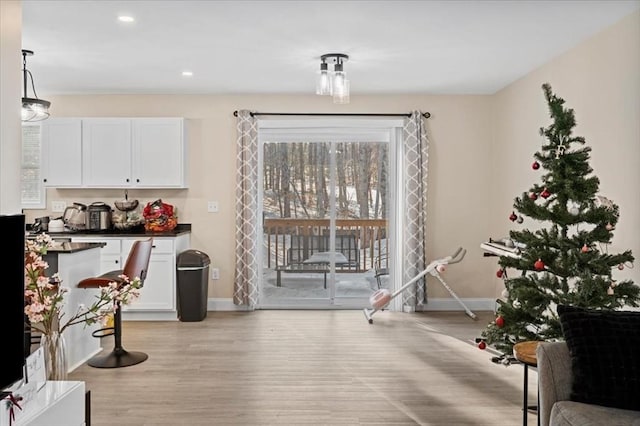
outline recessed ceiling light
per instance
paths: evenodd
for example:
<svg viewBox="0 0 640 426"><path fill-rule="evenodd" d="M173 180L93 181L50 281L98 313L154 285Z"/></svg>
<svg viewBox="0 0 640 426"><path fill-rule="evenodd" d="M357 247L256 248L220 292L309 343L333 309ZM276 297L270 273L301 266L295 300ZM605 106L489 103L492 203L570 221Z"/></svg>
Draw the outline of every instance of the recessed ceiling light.
<svg viewBox="0 0 640 426"><path fill-rule="evenodd" d="M120 22L128 23L131 23L135 21L135 20L132 16L122 15L117 17Z"/></svg>
<svg viewBox="0 0 640 426"><path fill-rule="evenodd" d="M193 76L193 72L189 71L183 71L182 74L183 77L189 77Z"/></svg>

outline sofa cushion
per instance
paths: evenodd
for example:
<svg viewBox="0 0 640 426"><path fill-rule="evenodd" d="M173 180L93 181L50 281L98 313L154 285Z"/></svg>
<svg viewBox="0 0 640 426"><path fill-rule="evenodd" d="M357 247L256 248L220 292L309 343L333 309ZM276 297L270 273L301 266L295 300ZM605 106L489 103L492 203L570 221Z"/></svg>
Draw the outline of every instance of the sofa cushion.
<svg viewBox="0 0 640 426"><path fill-rule="evenodd" d="M581 403L573 401L558 401L554 405L551 411L551 415L549 425L554 426L600 426L605 425L614 426L638 426L640 423L640 411L626 410L589 404Z"/></svg>
<svg viewBox="0 0 640 426"><path fill-rule="evenodd" d="M573 380L571 395L573 401L631 410L640 410L640 353L636 352L640 344L640 312L626 311L596 310L559 305L558 312L562 329L571 357Z"/></svg>

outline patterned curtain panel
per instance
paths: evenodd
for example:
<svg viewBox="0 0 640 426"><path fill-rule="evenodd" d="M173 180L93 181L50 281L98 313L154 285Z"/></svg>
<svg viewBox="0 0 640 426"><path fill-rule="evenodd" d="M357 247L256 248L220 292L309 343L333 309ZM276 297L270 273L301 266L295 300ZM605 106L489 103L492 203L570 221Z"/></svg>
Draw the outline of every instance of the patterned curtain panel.
<svg viewBox="0 0 640 426"><path fill-rule="evenodd" d="M426 219L426 207L428 152L428 141L422 111L413 111L410 117L405 120L403 128L404 160L405 171L404 176L405 197L404 204L405 208L403 238L403 283L407 282L423 271L427 264L425 250L426 233L425 229ZM403 293L403 310L410 312L422 309L427 301L426 277L418 281Z"/></svg>
<svg viewBox="0 0 640 426"><path fill-rule="evenodd" d="M258 183L258 152L257 121L247 110L240 110L237 115L237 175L236 198L236 210L235 275L233 301L235 305L244 305L250 310L255 309L258 298L258 266L257 227L259 219L257 215L259 210L257 189Z"/></svg>

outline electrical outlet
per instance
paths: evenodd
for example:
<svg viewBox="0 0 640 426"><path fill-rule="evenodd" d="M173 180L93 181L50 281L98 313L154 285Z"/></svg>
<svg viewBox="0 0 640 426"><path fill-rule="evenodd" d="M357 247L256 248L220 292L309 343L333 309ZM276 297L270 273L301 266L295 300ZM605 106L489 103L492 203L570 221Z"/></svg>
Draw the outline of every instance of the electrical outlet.
<svg viewBox="0 0 640 426"><path fill-rule="evenodd" d="M220 273L219 268L212 268L211 271L211 278L214 280L218 280L220 277Z"/></svg>
<svg viewBox="0 0 640 426"><path fill-rule="evenodd" d="M219 206L217 201L209 201L207 204L207 211L210 213L217 213L219 210Z"/></svg>
<svg viewBox="0 0 640 426"><path fill-rule="evenodd" d="M51 205L52 209L52 212L64 212L66 208L66 202L64 201L52 201Z"/></svg>

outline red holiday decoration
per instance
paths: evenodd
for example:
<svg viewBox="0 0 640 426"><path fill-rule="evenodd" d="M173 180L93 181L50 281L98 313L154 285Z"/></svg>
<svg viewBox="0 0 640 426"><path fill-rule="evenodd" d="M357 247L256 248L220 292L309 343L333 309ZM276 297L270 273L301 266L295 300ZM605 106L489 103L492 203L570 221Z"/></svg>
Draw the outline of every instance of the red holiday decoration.
<svg viewBox="0 0 640 426"><path fill-rule="evenodd" d="M534 264L534 268L538 271L544 270L545 266L544 262L540 259L538 259Z"/></svg>
<svg viewBox="0 0 640 426"><path fill-rule="evenodd" d="M486 343L484 341L480 341L478 344L478 348L482 350L484 350L486 347Z"/></svg>
<svg viewBox="0 0 640 426"><path fill-rule="evenodd" d="M517 218L517 216L513 211L510 216L509 215L509 219L512 221L515 221Z"/></svg>
<svg viewBox="0 0 640 426"><path fill-rule="evenodd" d="M498 278L502 278L504 273L503 269L499 269L496 273L496 275Z"/></svg>
<svg viewBox="0 0 640 426"><path fill-rule="evenodd" d="M530 191L529 196L530 199L535 201L537 198L537 196L535 192L531 192Z"/></svg>
<svg viewBox="0 0 640 426"><path fill-rule="evenodd" d="M589 247L588 247L585 243L581 249L581 252L584 253L586 253L590 251Z"/></svg>
<svg viewBox="0 0 640 426"><path fill-rule="evenodd" d="M607 223L607 225L605 227L606 230L610 231L614 229L614 227L611 223Z"/></svg>
<svg viewBox="0 0 640 426"><path fill-rule="evenodd" d="M624 265L623 264L619 264L618 267L619 270L623 270L624 269Z"/></svg>
<svg viewBox="0 0 640 426"><path fill-rule="evenodd" d="M542 197L546 199L547 198L552 194L546 189L548 188L544 188L544 189L540 195Z"/></svg>
<svg viewBox="0 0 640 426"><path fill-rule="evenodd" d="M504 318L502 316L498 316L495 321L497 327L501 328L504 327Z"/></svg>
<svg viewBox="0 0 640 426"><path fill-rule="evenodd" d="M539 162L535 161L532 164L532 168L533 170L537 170L541 167L540 166Z"/></svg>

